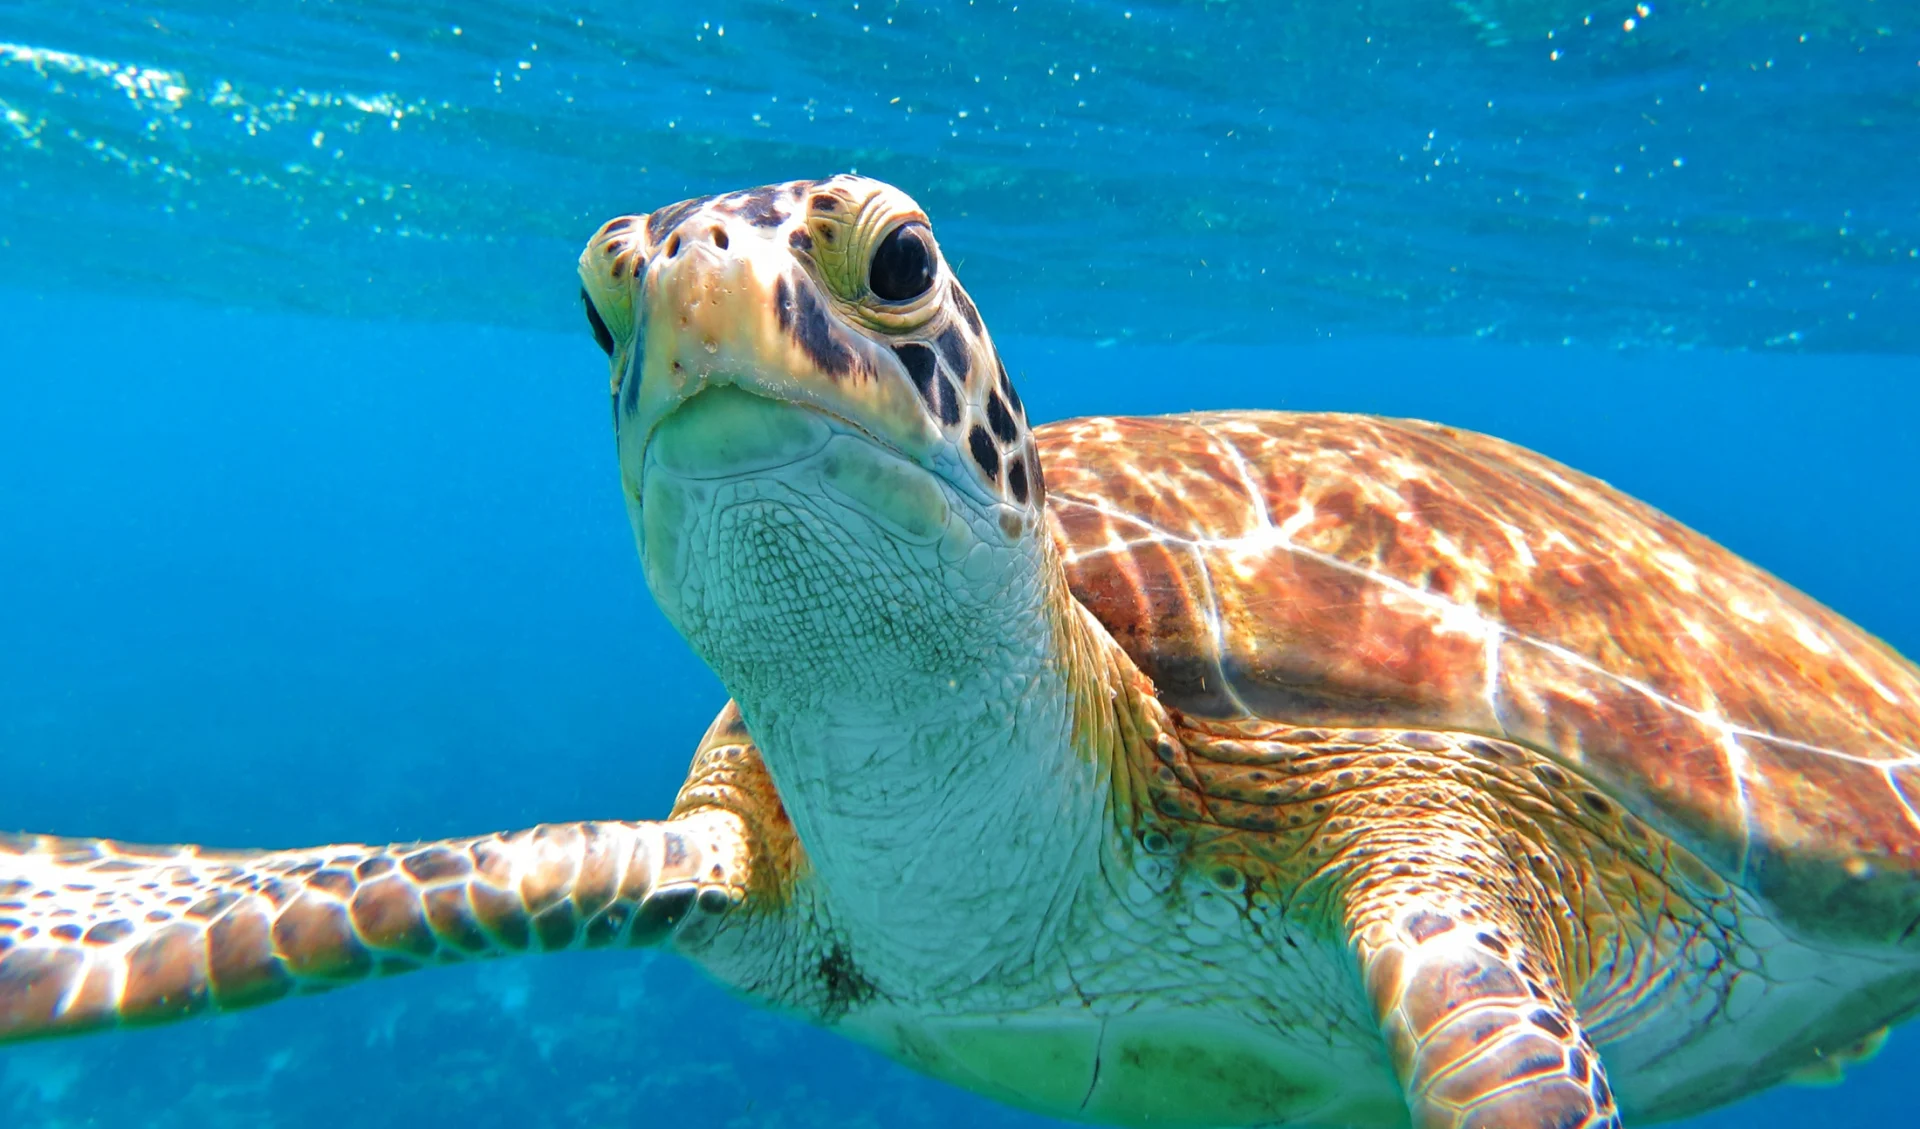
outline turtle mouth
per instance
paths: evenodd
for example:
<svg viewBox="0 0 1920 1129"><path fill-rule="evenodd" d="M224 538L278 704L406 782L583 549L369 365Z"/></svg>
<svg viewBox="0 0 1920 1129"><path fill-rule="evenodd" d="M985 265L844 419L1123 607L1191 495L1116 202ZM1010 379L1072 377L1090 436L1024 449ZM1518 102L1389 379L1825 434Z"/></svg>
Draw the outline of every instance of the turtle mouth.
<svg viewBox="0 0 1920 1129"><path fill-rule="evenodd" d="M768 397L730 385L718 385L698 392L659 422L643 458L641 493L644 498L657 471L685 483L708 487L752 479L776 480L790 485L817 486L824 494L867 515L906 540L923 542L956 505L969 500L944 478L886 441L816 405Z"/></svg>
<svg viewBox="0 0 1920 1129"><path fill-rule="evenodd" d="M651 587L671 618L704 600L701 578L731 575L733 584L770 592L798 563L825 552L898 560L901 550L923 557L942 541L964 536L970 524L954 510L962 501L940 477L869 434L811 405L764 396L728 384L697 391L657 424L631 483L631 514ZM742 573L742 553L786 562L751 580Z"/></svg>
<svg viewBox="0 0 1920 1129"><path fill-rule="evenodd" d="M815 456L839 430L858 430L814 406L760 395L727 383L703 387L656 422L642 457L649 471L657 468L687 479L722 479L765 474Z"/></svg>
<svg viewBox="0 0 1920 1129"><path fill-rule="evenodd" d="M997 500L958 465L956 458L937 452L917 454L879 432L815 399L784 396L770 390L770 381L706 374L694 388L652 423L638 451L642 479L656 468L682 478L717 480L768 475L812 458L831 441L871 448L875 456L912 468L916 476L941 482L954 501L966 503L983 514L993 510Z"/></svg>

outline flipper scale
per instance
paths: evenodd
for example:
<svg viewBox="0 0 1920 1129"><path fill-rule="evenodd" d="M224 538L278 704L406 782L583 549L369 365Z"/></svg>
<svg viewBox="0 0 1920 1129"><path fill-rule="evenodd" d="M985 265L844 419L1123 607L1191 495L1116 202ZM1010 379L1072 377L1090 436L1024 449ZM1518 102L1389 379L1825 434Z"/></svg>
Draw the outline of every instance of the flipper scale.
<svg viewBox="0 0 1920 1129"><path fill-rule="evenodd" d="M666 822L592 822L550 825L482 837L386 846L342 845L295 851L222 851L16 834L0 835L0 1042L168 1021L211 1010L231 1010L435 964L536 951L653 944L735 905L746 896L747 854L737 816L708 809Z"/></svg>

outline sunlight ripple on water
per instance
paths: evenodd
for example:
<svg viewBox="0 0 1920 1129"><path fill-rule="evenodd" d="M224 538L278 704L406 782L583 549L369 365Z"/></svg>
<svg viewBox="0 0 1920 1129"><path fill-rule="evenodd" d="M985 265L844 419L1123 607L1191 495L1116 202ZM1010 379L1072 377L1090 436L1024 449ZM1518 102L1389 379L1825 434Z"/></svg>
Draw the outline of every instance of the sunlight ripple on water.
<svg viewBox="0 0 1920 1129"><path fill-rule="evenodd" d="M571 258L598 221L705 191L854 168L902 183L928 206L981 298L1008 328L1119 339L1279 339L1432 332L1538 342L1705 344L1823 350L1920 351L1920 222L1907 187L1920 180L1920 29L1912 8L1875 0L1568 4L1554 0L1374 4L1364 16L1326 5L725 3L688 15L624 5L338 5L273 11L206 2L107 10L83 23L55 0L28 0L0 32L0 269L44 287L110 287L332 313L571 327Z"/></svg>

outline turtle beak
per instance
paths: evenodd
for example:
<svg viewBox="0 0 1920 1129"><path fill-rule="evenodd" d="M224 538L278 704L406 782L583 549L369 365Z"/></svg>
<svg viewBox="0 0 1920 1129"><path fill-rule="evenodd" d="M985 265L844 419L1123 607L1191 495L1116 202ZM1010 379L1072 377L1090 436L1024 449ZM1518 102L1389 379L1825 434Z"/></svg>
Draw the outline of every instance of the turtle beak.
<svg viewBox="0 0 1920 1129"><path fill-rule="evenodd" d="M604 319L600 316L587 290L583 287L581 291L581 297L596 344L611 358L615 351L616 342Z"/></svg>
<svg viewBox="0 0 1920 1129"><path fill-rule="evenodd" d="M595 341L608 356L611 370L611 393L618 399L638 335L636 292L652 254L645 216L628 215L613 219L599 229L582 252L578 264L582 301Z"/></svg>
<svg viewBox="0 0 1920 1129"><path fill-rule="evenodd" d="M652 257L639 263L641 279L626 275L620 294L630 303L623 315L634 328L629 340L609 316L619 392L615 410L623 463L638 467L660 423L704 391L725 386L829 416L918 462L927 458L941 445L941 436L892 352L870 337L840 326L817 285L797 262L786 240L720 212L697 212L665 235Z"/></svg>

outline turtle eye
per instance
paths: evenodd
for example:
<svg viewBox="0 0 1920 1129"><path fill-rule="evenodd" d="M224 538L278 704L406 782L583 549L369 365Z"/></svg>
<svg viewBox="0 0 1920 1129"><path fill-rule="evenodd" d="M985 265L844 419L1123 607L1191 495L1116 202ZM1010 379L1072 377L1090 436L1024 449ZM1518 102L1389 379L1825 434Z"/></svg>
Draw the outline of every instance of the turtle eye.
<svg viewBox="0 0 1920 1129"><path fill-rule="evenodd" d="M613 354L615 345L613 336L600 315L584 287L581 291L581 297L595 341L610 358Z"/></svg>
<svg viewBox="0 0 1920 1129"><path fill-rule="evenodd" d="M869 270L869 287L875 296L886 302L904 302L925 294L931 287L935 274L935 260L928 232L923 224L908 223L896 228L881 241L874 251Z"/></svg>

